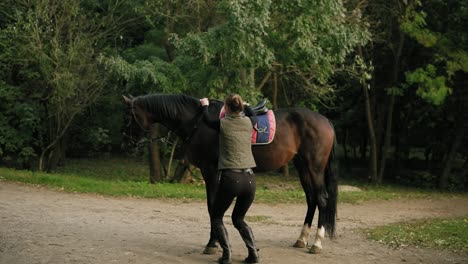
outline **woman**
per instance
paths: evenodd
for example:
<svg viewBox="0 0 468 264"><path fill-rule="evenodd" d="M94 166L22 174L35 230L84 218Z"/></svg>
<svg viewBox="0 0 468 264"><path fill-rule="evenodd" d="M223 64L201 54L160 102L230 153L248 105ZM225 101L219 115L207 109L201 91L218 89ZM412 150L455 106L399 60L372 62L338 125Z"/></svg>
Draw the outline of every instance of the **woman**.
<svg viewBox="0 0 468 264"><path fill-rule="evenodd" d="M222 257L217 261L220 263L231 263L231 250L227 231L223 223L223 216L233 201L233 199L237 197L235 206L232 215L232 220L235 227L239 232L248 250L248 255L244 262L247 263L259 263L259 258L255 244L254 237L251 229L244 220L244 218L255 197L256 184L254 174L251 168L256 166L254 158L251 149L251 137L252 129L256 122L256 116L252 114L250 119L243 114L244 106L241 96L237 94L231 94L225 100L224 106L225 112L225 117L221 119L211 119L208 112L209 100L206 98L201 99L200 102L203 108L203 114L205 122L213 128L219 131L219 153L218 170L220 170L220 183L213 206L210 220L217 238L223 250Z"/></svg>

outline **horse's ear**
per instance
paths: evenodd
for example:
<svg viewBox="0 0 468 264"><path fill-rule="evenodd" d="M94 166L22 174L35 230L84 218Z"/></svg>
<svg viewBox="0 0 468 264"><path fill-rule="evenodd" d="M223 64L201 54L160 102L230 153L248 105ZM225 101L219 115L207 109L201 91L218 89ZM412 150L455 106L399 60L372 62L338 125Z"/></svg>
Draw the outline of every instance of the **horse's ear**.
<svg viewBox="0 0 468 264"><path fill-rule="evenodd" d="M132 98L130 98L124 95L122 95L123 98L126 104L131 104Z"/></svg>

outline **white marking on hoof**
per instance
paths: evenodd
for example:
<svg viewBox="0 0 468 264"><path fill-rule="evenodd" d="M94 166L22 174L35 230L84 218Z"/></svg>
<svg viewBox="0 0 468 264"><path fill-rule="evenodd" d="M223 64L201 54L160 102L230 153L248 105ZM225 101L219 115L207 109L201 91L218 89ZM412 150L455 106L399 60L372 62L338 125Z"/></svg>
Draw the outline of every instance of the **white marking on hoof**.
<svg viewBox="0 0 468 264"><path fill-rule="evenodd" d="M320 254L322 250L322 247L317 245L313 245L309 250L309 253L314 254Z"/></svg>
<svg viewBox="0 0 468 264"><path fill-rule="evenodd" d="M325 233L325 229L322 225L321 227L317 229L316 237L314 245L310 248L309 253L315 254L319 254L322 250L322 240L324 239Z"/></svg>
<svg viewBox="0 0 468 264"><path fill-rule="evenodd" d="M294 247L300 248L304 248L307 246L309 238L310 238L311 227L310 227L306 224L305 223L302 229L299 237L294 245Z"/></svg>

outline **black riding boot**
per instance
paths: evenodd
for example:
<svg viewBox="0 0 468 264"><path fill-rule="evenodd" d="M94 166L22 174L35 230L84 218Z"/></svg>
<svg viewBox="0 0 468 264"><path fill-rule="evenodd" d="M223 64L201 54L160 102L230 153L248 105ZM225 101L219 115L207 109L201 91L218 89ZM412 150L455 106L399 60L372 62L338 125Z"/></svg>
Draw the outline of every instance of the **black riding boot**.
<svg viewBox="0 0 468 264"><path fill-rule="evenodd" d="M220 245L223 250L223 252L222 257L218 259L218 263L223 264L230 264L232 263L231 254L231 250L227 231L224 225L217 225L219 226L215 227L216 232L216 236Z"/></svg>
<svg viewBox="0 0 468 264"><path fill-rule="evenodd" d="M244 263L258 263L260 262L260 258L257 251L258 251L255 245L255 243L253 233L250 227L249 226L245 226L239 230L239 232L248 250L248 255L246 259L245 257Z"/></svg>

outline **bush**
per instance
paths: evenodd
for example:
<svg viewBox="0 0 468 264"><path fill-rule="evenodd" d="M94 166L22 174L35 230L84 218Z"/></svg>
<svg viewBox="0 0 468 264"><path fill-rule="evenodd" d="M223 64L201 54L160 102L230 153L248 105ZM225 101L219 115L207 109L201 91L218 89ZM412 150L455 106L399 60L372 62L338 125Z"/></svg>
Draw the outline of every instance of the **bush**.
<svg viewBox="0 0 468 264"><path fill-rule="evenodd" d="M33 163L41 144L40 140L37 139L41 137L41 108L38 104L28 100L21 92L21 88L12 86L0 81L0 112L0 163L7 166L12 166L22 168L30 168Z"/></svg>

